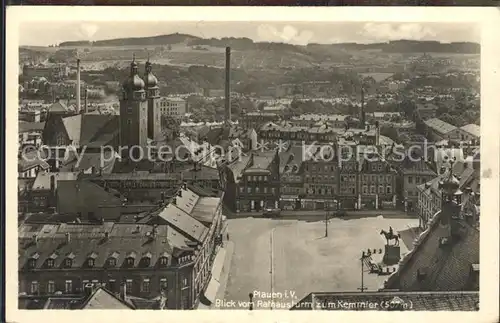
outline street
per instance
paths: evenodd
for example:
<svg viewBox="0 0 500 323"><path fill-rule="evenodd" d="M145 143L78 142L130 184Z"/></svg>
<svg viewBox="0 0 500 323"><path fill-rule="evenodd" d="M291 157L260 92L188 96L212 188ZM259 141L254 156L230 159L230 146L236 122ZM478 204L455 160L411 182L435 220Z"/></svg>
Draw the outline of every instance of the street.
<svg viewBox="0 0 500 323"><path fill-rule="evenodd" d="M298 301L310 292L333 291L355 291L361 286L361 265L359 259L363 250L383 248L385 241L379 233L381 229L387 230L391 225L396 232L406 230L419 224L416 218L386 218L373 216L364 218L340 219L330 219L328 226L328 237L325 237L325 220L315 219L308 222L290 219L242 218L228 220L231 239L234 243L234 253L225 294L225 301L249 301L249 293L254 293L254 309L278 307ZM364 285L367 290L376 290L381 287L387 276L379 276L365 272L364 277ZM411 243L411 239L407 239L400 244Z"/></svg>

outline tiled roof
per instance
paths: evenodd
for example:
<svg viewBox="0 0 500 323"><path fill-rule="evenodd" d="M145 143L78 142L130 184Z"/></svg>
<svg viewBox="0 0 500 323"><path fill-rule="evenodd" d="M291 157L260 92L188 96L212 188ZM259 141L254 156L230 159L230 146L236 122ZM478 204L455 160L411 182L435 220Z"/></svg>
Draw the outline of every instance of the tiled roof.
<svg viewBox="0 0 500 323"><path fill-rule="evenodd" d="M76 145L88 145L92 143L98 142L98 146L107 144L118 135L119 123L119 117L115 115L102 115L81 114L68 117L62 119L63 123L70 138Z"/></svg>
<svg viewBox="0 0 500 323"><path fill-rule="evenodd" d="M412 162L410 158L405 158L401 165L401 169L404 175L405 174L430 175L437 175L430 167L426 161L422 159L420 159L417 161L413 161Z"/></svg>
<svg viewBox="0 0 500 323"><path fill-rule="evenodd" d="M96 253L95 268L101 268L106 265L108 258L115 252L119 254L117 258L117 266L123 266L126 254L133 251L140 255L150 251L152 255L149 267L155 266L158 259L165 251L172 255L174 247L181 248L186 246L187 237L182 237L183 244L179 239L172 240L169 231L176 231L172 226L163 224L157 226L154 240L150 236L154 226L147 224L133 224L107 223L97 225L79 224L24 224L19 227L19 269L24 268L32 255L36 252L39 256L35 266L42 269L47 260L54 252L57 256L53 267L58 268L64 265L64 261L70 254L74 254L72 268L80 268L86 265L87 256L92 253ZM135 262L135 266L144 266L139 256ZM34 241L33 235L37 235L37 242ZM65 235L69 233L69 241ZM107 231L108 238L104 237Z"/></svg>
<svg viewBox="0 0 500 323"><path fill-rule="evenodd" d="M80 307L82 309L127 309L134 309L134 307L130 305L126 302L117 297L116 295L107 290L103 288L97 288L83 303Z"/></svg>
<svg viewBox="0 0 500 323"><path fill-rule="evenodd" d="M203 242L204 239L208 233L208 228L196 219L180 209L172 203L170 203L158 213L158 217L166 221L169 225L173 226L183 233L192 240L199 242Z"/></svg>
<svg viewBox="0 0 500 323"><path fill-rule="evenodd" d="M399 270L389 277L386 283L386 288L393 289L399 289L407 291L452 291L465 290L469 284L470 276L470 268L472 264L479 263L479 231L462 221L461 223L464 227L466 232L461 239L454 240L448 245L440 246L440 240L445 237L449 237L449 225L442 225L442 218L446 216L441 210L432 219L428 229L422 233L420 237L414 242L415 248L401 260L399 266ZM417 277L417 273L421 271L425 271L426 277Z"/></svg>
<svg viewBox="0 0 500 323"><path fill-rule="evenodd" d="M280 173L282 173L287 165L289 169L291 166L293 170L295 165L296 166L295 170L299 171L303 162L304 162L304 157L306 157L304 154L303 150L304 146L299 146L293 145L288 148L290 149L280 153Z"/></svg>
<svg viewBox="0 0 500 323"><path fill-rule="evenodd" d="M249 155L242 155L239 160L236 160L236 161L229 164L228 167L232 172L233 173L235 182L238 182L238 179L240 176L248 166L248 164L251 160L251 156Z"/></svg>
<svg viewBox="0 0 500 323"><path fill-rule="evenodd" d="M441 134L447 134L456 129L457 129L457 127L450 124L437 118L433 118L428 120L427 121L426 119L425 124L432 129Z"/></svg>
<svg viewBox="0 0 500 323"><path fill-rule="evenodd" d="M462 127L460 128L464 131L477 137L480 137L480 126L475 124L469 124Z"/></svg>
<svg viewBox="0 0 500 323"><path fill-rule="evenodd" d="M91 170L93 166L102 173L111 173L113 169L114 165L117 160L117 155L113 156L111 151L107 150L101 153L93 153L83 152L83 155L75 156L75 158L66 162L63 166L60 167L60 171L63 172L79 171L80 170L86 171Z"/></svg>
<svg viewBox="0 0 500 323"><path fill-rule="evenodd" d="M273 151L269 151L271 152L265 152L253 153L252 162L251 166L246 169L245 172L249 171L250 170L268 170L268 169L270 165L273 161L276 153Z"/></svg>
<svg viewBox="0 0 500 323"><path fill-rule="evenodd" d="M220 203L220 197L202 197L198 199L197 203L191 212L191 216L197 220L203 223L212 223L217 208Z"/></svg>
<svg viewBox="0 0 500 323"><path fill-rule="evenodd" d="M54 173L50 172L40 172L37 176L34 183L32 188L35 190L41 189L44 190L49 190L50 188L50 177L54 175L55 183L56 188L57 186L57 181L62 180L73 180L77 179L79 173L77 172L58 172Z"/></svg>
<svg viewBox="0 0 500 323"><path fill-rule="evenodd" d="M479 292L473 292L390 292L381 291L377 292L350 292L328 293L311 293L293 307L292 310L375 310L363 305L367 303L374 304L378 304L376 310L402 310L401 305L411 306L411 310L416 311L474 311L479 309ZM389 308L380 308L388 304Z"/></svg>

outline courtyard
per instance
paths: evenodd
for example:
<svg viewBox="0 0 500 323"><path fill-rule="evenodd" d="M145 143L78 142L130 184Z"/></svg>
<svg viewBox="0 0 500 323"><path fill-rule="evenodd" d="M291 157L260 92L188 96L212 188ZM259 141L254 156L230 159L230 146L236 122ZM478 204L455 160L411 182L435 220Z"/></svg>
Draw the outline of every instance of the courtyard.
<svg viewBox="0 0 500 323"><path fill-rule="evenodd" d="M325 237L325 222L319 217L307 221L292 219L241 218L228 220L230 240L234 242L234 252L224 297L225 302L235 302L246 309L244 302L249 302L249 293L254 293L254 309L285 308L298 301L311 292L334 291L358 291L361 286L361 263L359 259L363 250L384 248L385 240L380 234L381 229L388 230L390 225L396 232L402 232L402 238L400 243L402 255L408 251L406 245L410 245L416 233L413 228L418 226L418 219L405 217L398 218L392 217L372 216L347 219L330 219L328 226L328 237ZM365 266L364 281L364 289L373 291L381 288L387 277L369 273Z"/></svg>

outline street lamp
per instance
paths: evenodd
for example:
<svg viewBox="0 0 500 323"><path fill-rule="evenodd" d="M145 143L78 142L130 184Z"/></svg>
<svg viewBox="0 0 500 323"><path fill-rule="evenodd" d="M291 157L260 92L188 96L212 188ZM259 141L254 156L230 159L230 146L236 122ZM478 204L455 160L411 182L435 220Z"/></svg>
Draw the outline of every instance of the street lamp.
<svg viewBox="0 0 500 323"><path fill-rule="evenodd" d="M363 292L368 289L364 287L364 260L369 258L371 256L369 252L365 254L365 252L363 251L360 259L361 263L361 286L362 287L358 288L361 292Z"/></svg>
<svg viewBox="0 0 500 323"><path fill-rule="evenodd" d="M325 204L325 238L328 237L328 204Z"/></svg>

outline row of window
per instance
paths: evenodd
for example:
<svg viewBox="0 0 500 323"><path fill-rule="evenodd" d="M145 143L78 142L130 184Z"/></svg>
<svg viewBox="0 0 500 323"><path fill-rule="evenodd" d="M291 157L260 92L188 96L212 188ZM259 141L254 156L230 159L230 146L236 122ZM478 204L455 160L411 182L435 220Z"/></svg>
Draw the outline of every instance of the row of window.
<svg viewBox="0 0 500 323"><path fill-rule="evenodd" d="M272 187L269 191L268 187L263 187L262 191L261 188L257 186L255 187L247 186L247 194L258 193L266 193L271 192L269 193L275 194L276 192L276 188ZM244 193L245 192L245 188L244 186L240 186L240 193Z"/></svg>
<svg viewBox="0 0 500 323"><path fill-rule="evenodd" d="M416 176L414 181L414 179L413 176L408 176L408 182L409 184L413 184L414 183L418 185L419 184L423 184L427 182L429 180L425 177L422 177Z"/></svg>
<svg viewBox="0 0 500 323"><path fill-rule="evenodd" d="M263 182L261 181L267 182L268 180L268 176L262 175L258 176L247 176L247 181L259 181Z"/></svg>
<svg viewBox="0 0 500 323"><path fill-rule="evenodd" d="M73 265L73 261L74 255L65 258L63 264L65 268L71 268ZM97 255L88 258L85 263L86 267L93 268L95 265L95 260ZM116 267L117 263L117 259L114 257L109 257L105 264L109 267ZM38 254L34 254L29 261L30 268L36 268L37 258L38 260ZM140 264L144 267L149 267L151 263L150 257L145 257L141 259ZM133 267L135 263L135 257L129 257L125 259L125 265L129 267ZM159 265L164 267L168 265L168 257L159 257ZM46 262L47 268L54 268L55 262L55 257L53 258L49 258Z"/></svg>
<svg viewBox="0 0 500 323"><path fill-rule="evenodd" d="M385 190L383 185L379 185L378 188L378 194L392 194L392 186L387 186L386 185ZM374 185L370 186L368 192L368 187L369 186L365 185L363 187L363 194L368 194L369 191L371 195L372 194L376 194L377 193L376 188Z"/></svg>
<svg viewBox="0 0 500 323"><path fill-rule="evenodd" d="M95 285L102 285L107 286L109 290L113 291L117 291L119 287L115 279L111 279L106 282L101 282L98 280L82 280L82 290L87 284L91 283ZM144 278L139 281L140 291L144 293L147 293L151 291L151 282L149 278ZM45 292L48 294L53 294L58 291L56 288L56 282L52 280L47 282ZM65 280L64 293L71 294L75 292L74 287L73 280ZM30 294L38 294L41 292L40 287L40 283L37 281L32 281L30 285ZM138 282L131 279L126 279L125 281L126 289L130 291L134 290L135 285L133 284ZM168 286L167 278L161 278L159 282L160 290L167 290ZM183 278L182 283L183 288L188 286L188 282L187 278Z"/></svg>

